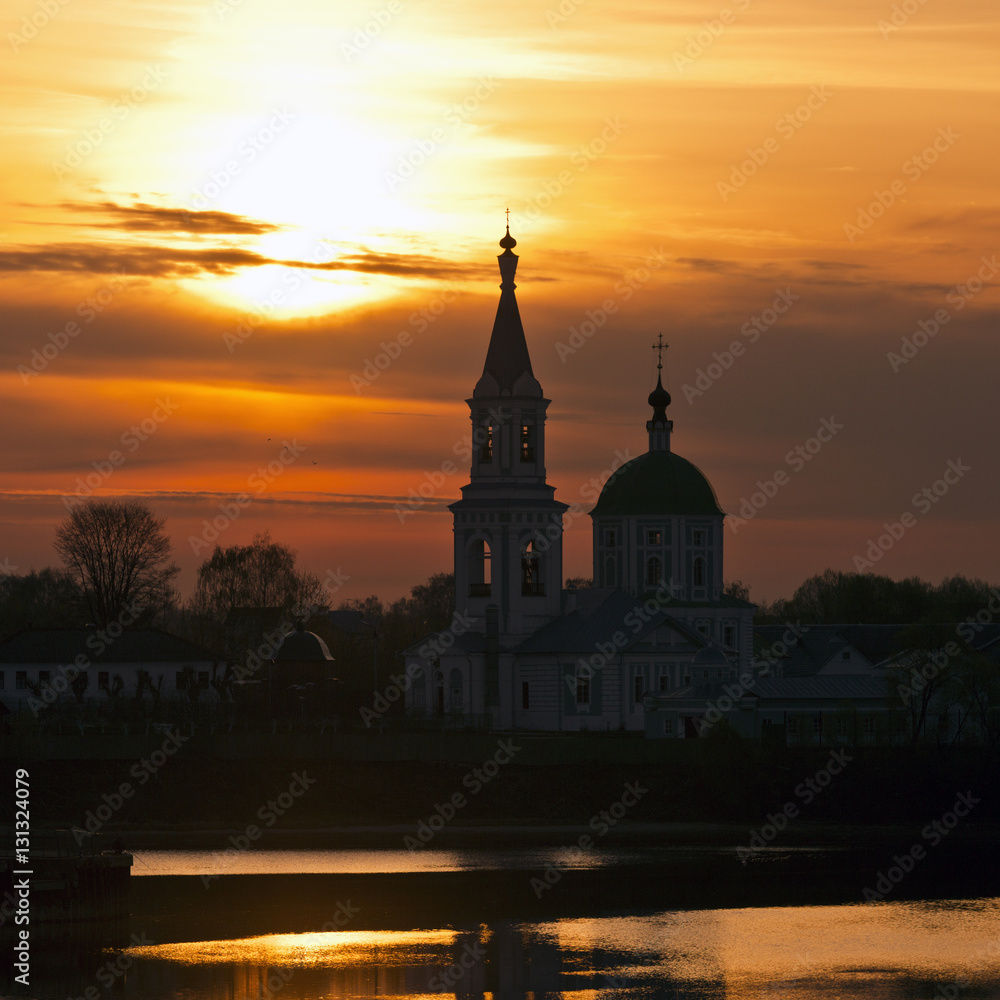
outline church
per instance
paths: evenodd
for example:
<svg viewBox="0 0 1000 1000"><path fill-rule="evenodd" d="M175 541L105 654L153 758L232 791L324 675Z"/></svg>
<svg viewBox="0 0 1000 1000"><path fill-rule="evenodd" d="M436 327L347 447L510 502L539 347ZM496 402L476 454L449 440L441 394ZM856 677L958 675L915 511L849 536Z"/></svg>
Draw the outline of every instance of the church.
<svg viewBox="0 0 1000 1000"><path fill-rule="evenodd" d="M516 242L507 228L498 258L501 294L481 376L468 400L474 443L469 482L450 509L453 515L456 616L453 626L404 650L409 685L406 708L411 715L446 715L471 725L550 731L644 731L644 698L701 683L724 683L752 669L754 604L723 594L723 513L709 481L697 467L671 450L670 396L660 378L649 396L648 451L620 467L607 482L590 514L593 521L593 587L564 590L562 559L563 516L568 507L546 481L545 421L549 402L535 377L515 295Z"/></svg>

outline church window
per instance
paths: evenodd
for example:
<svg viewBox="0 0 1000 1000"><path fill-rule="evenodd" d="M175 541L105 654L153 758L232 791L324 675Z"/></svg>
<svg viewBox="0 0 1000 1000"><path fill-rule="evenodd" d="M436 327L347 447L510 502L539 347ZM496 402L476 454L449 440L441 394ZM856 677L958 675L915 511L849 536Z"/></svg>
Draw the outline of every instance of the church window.
<svg viewBox="0 0 1000 1000"><path fill-rule="evenodd" d="M662 576L662 561L657 557L652 557L647 561L646 570L646 581L647 585L655 585L660 583Z"/></svg>
<svg viewBox="0 0 1000 1000"><path fill-rule="evenodd" d="M588 678L578 677L576 683L576 704L581 707L590 705L590 683Z"/></svg>
<svg viewBox="0 0 1000 1000"><path fill-rule="evenodd" d="M493 428L492 424L488 423L482 426L480 436L482 440L480 451L480 464L488 464L492 463L493 457Z"/></svg>
<svg viewBox="0 0 1000 1000"><path fill-rule="evenodd" d="M19 690L25 690L28 686L28 678L27 671L15 671L15 688Z"/></svg>
<svg viewBox="0 0 1000 1000"><path fill-rule="evenodd" d="M842 653L842 660L851 660L851 654L849 650L844 650Z"/></svg>
<svg viewBox="0 0 1000 1000"><path fill-rule="evenodd" d="M534 541L528 541L523 549L521 562L522 572L522 596L544 596L544 586L541 576L540 558Z"/></svg>
<svg viewBox="0 0 1000 1000"><path fill-rule="evenodd" d="M535 459L535 451L534 428L534 424L522 423L520 430L520 450L522 462L533 462Z"/></svg>
<svg viewBox="0 0 1000 1000"><path fill-rule="evenodd" d="M703 546L706 544L705 531L700 529L693 531L693 546Z"/></svg>
<svg viewBox="0 0 1000 1000"><path fill-rule="evenodd" d="M663 732L664 736L673 736L673 718L665 718L663 721Z"/></svg>
<svg viewBox="0 0 1000 1000"><path fill-rule="evenodd" d="M863 734L867 737L873 736L875 731L875 722L874 717L867 716L863 718Z"/></svg>
<svg viewBox="0 0 1000 1000"><path fill-rule="evenodd" d="M525 681L522 684L522 710L528 710L530 706L529 691L529 682Z"/></svg>
<svg viewBox="0 0 1000 1000"><path fill-rule="evenodd" d="M611 528L605 530L605 545L612 547L617 546L617 533L615 529Z"/></svg>
<svg viewBox="0 0 1000 1000"><path fill-rule="evenodd" d="M642 702L645 691L645 682L642 674L639 674L634 677L634 684L633 699L634 703L638 704Z"/></svg>
<svg viewBox="0 0 1000 1000"><path fill-rule="evenodd" d="M694 586L705 586L705 560L699 557L694 560L693 569L693 582Z"/></svg>
<svg viewBox="0 0 1000 1000"><path fill-rule="evenodd" d="M821 734L821 716L813 716L812 723L812 729L813 735L817 736Z"/></svg>
<svg viewBox="0 0 1000 1000"><path fill-rule="evenodd" d="M651 530L647 532L647 543L650 545L658 545L662 544L662 532L659 530Z"/></svg>
<svg viewBox="0 0 1000 1000"><path fill-rule="evenodd" d="M659 678L659 689L662 693L668 691L670 686L670 681L669 674L665 673L662 673Z"/></svg>
<svg viewBox="0 0 1000 1000"><path fill-rule="evenodd" d="M491 552L489 544L483 539L475 539L472 544L470 556L469 576L470 586L470 597L484 597L491 596Z"/></svg>
<svg viewBox="0 0 1000 1000"><path fill-rule="evenodd" d="M731 647L735 647L735 627L731 625L728 625L723 627L723 640L724 644Z"/></svg>
<svg viewBox="0 0 1000 1000"><path fill-rule="evenodd" d="M798 719L794 717L787 719L787 733L790 738L797 738L799 730L798 727Z"/></svg>

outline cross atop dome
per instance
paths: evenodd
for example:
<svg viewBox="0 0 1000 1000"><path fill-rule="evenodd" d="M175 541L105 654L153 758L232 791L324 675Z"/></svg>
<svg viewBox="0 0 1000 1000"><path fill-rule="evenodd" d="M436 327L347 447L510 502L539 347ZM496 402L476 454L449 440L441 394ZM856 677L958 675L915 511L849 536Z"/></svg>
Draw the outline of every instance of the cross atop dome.
<svg viewBox="0 0 1000 1000"><path fill-rule="evenodd" d="M672 422L666 417L666 407L670 405L671 397L669 393L662 385L663 351L670 346L664 340L661 332L656 343L651 348L658 351L657 378L657 386L649 395L647 401L654 411L651 420L647 422L646 427L649 434L649 451L670 451L670 433L672 429Z"/></svg>

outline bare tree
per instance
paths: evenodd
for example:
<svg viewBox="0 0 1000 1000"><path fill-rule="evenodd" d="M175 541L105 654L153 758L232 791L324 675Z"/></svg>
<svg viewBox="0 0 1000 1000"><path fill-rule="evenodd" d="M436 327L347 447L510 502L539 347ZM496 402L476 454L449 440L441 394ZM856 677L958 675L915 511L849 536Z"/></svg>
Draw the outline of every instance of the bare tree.
<svg viewBox="0 0 1000 1000"><path fill-rule="evenodd" d="M316 576L297 570L294 550L273 541L268 532L255 534L249 545L236 545L225 548L216 546L211 556L199 566L197 583L192 605L194 611L221 624L232 609L242 607L291 609L297 605L319 606L325 602L322 583Z"/></svg>
<svg viewBox="0 0 1000 1000"><path fill-rule="evenodd" d="M58 527L54 546L67 568L77 580L84 594L91 620L102 627L120 618L123 624L148 623L173 604L176 595L171 582L180 569L169 562L171 543L164 531L165 518L158 518L146 504L134 500L122 501L91 500L76 507Z"/></svg>

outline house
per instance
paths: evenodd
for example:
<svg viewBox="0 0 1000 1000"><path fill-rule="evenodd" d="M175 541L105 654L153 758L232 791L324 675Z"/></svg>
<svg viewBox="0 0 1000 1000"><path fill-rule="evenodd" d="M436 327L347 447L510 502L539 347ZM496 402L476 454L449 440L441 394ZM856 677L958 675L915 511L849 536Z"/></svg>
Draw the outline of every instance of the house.
<svg viewBox="0 0 1000 1000"><path fill-rule="evenodd" d="M111 627L24 629L0 643L0 700L12 711L25 707L34 710L56 703L60 698L91 700L125 695L132 696L151 690L164 697L190 696L193 690L210 700L219 697L211 682L220 678L227 664L221 655L158 629L121 630Z"/></svg>
<svg viewBox="0 0 1000 1000"><path fill-rule="evenodd" d="M404 651L410 684L405 707L411 716L439 715L460 724L559 731L606 730L644 731L644 695L688 684L696 657L711 651L711 661L698 668L721 682L753 669L752 603L723 594L723 512L705 475L671 448L670 396L660 378L647 400L653 412L647 424L648 451L622 465L607 480L592 511L594 588L567 592L562 586L562 533L568 505L558 500L545 472L545 423L549 402L535 378L515 296L516 242L508 230L500 242L501 294L481 376L468 402L472 426L471 480L450 508L453 516L456 617L452 628L429 636Z"/></svg>

